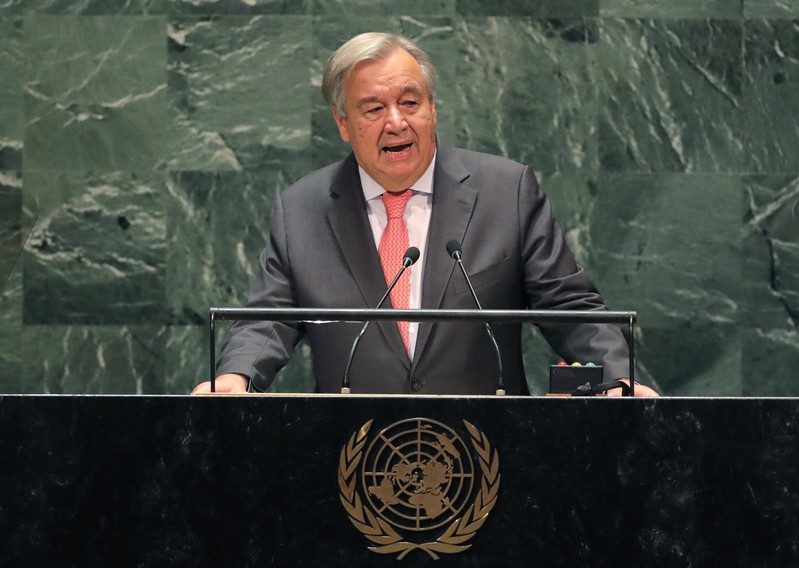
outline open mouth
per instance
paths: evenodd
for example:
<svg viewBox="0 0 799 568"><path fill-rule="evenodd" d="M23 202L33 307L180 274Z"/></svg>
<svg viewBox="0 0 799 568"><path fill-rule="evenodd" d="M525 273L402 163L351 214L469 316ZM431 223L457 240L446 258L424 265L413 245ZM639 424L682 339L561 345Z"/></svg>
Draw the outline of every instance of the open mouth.
<svg viewBox="0 0 799 568"><path fill-rule="evenodd" d="M398 154L408 149L412 146L412 143L403 144L394 146L384 146L382 149L383 152L390 154Z"/></svg>

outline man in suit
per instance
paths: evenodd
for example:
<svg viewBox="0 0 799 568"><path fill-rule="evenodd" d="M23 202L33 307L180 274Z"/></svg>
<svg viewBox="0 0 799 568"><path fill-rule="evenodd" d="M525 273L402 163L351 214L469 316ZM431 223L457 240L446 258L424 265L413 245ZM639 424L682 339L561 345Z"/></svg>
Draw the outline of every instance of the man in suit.
<svg viewBox="0 0 799 568"><path fill-rule="evenodd" d="M308 175L278 196L273 212L270 239L260 258L260 267L247 304L254 307L366 308L376 306L401 263L401 252L392 259L388 250L417 246L422 254L390 299L393 307L467 309L476 307L465 280L446 251L448 240L460 241L471 278L484 309L605 309L604 302L569 251L546 198L529 168L506 159L449 147L436 138L435 71L426 53L405 37L370 32L349 40L330 57L324 71L322 88L343 140L353 147L349 158ZM382 322L372 326L364 336L349 376L353 393L490 394L496 390L497 365L493 348L483 326L469 323L405 324ZM351 345L360 326L250 322L235 325L218 365L217 391L265 390L303 335L309 337L318 391L339 392ZM605 380L627 376L627 345L617 327L600 325L542 327L546 339L564 359L596 362L605 366ZM520 324L495 325L508 394L528 394L522 361ZM204 383L193 392L207 392L210 384ZM645 387L636 387L640 394L656 394Z"/></svg>

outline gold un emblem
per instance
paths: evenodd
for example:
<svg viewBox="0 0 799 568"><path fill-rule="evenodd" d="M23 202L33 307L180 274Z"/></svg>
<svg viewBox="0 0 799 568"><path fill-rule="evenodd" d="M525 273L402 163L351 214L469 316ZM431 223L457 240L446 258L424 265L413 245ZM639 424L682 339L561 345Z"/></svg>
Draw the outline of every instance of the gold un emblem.
<svg viewBox="0 0 799 568"><path fill-rule="evenodd" d="M422 550L436 560L440 554L459 553L471 547L470 541L485 522L496 503L500 482L498 454L491 447L485 435L467 421L463 421L478 459L480 472L476 472L469 446L452 428L440 422L424 418L413 418L397 422L385 428L370 441L368 436L373 420L368 421L352 435L341 452L338 474L341 501L353 525L373 544L368 550L382 554L398 554L399 560L415 549ZM437 534L435 540L428 539Z"/></svg>

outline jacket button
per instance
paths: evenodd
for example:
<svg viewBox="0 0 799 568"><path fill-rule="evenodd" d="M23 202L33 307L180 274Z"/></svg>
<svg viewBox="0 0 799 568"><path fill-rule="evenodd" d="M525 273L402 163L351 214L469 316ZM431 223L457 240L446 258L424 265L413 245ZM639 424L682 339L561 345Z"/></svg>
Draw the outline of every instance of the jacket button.
<svg viewBox="0 0 799 568"><path fill-rule="evenodd" d="M411 383L411 387L412 391L417 392L421 390L422 388L422 384L421 382L417 380L413 380Z"/></svg>

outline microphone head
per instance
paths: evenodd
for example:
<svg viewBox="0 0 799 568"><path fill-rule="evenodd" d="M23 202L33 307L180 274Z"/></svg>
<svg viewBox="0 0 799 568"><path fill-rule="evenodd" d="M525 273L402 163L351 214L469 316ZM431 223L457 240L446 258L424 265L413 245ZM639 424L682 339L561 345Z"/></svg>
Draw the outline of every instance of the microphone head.
<svg viewBox="0 0 799 568"><path fill-rule="evenodd" d="M412 246L407 249L403 257L403 264L409 266L413 264L418 260L420 256L420 252L418 248Z"/></svg>
<svg viewBox="0 0 799 568"><path fill-rule="evenodd" d="M461 244L458 240L453 239L446 244L446 248L447 252L453 259L458 260L462 253L461 248Z"/></svg>

